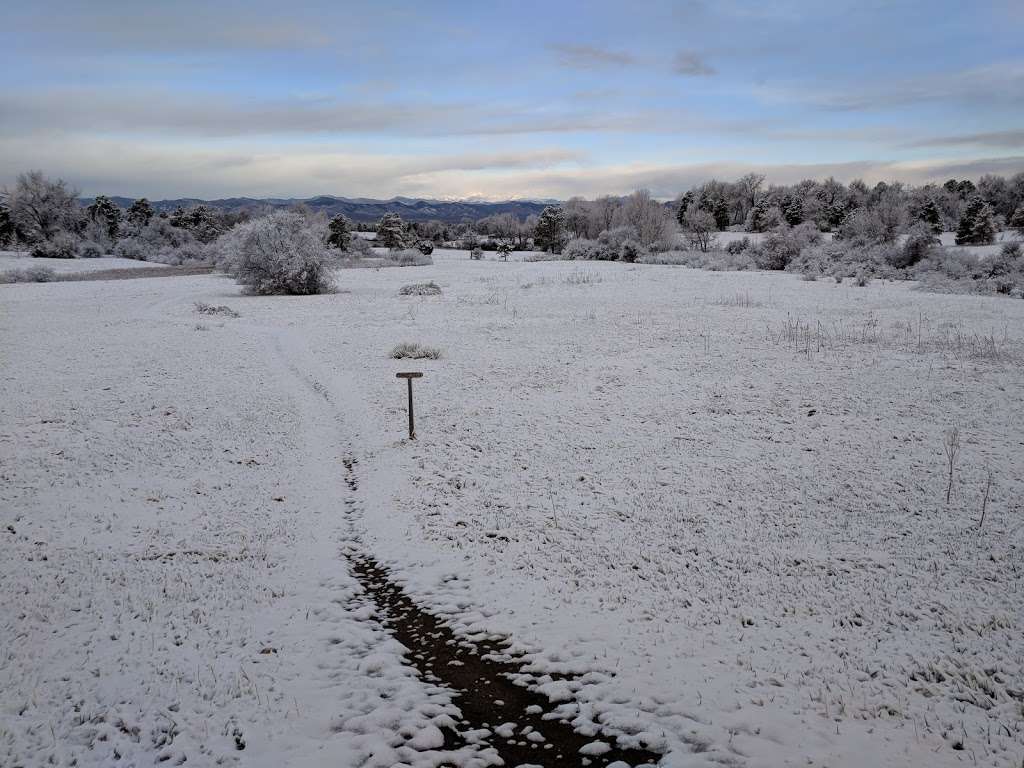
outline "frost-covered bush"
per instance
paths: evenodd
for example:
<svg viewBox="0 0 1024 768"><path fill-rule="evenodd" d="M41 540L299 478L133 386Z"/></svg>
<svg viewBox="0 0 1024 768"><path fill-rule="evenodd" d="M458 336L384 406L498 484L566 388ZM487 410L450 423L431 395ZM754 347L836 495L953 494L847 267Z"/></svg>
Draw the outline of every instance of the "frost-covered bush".
<svg viewBox="0 0 1024 768"><path fill-rule="evenodd" d="M895 233L879 213L863 208L858 208L849 213L835 232L835 239L844 241L855 246L865 246L894 240Z"/></svg>
<svg viewBox="0 0 1024 768"><path fill-rule="evenodd" d="M37 242L32 246L31 255L37 258L50 258L70 259L78 257L80 242L75 236L67 232L58 232L47 239Z"/></svg>
<svg viewBox="0 0 1024 768"><path fill-rule="evenodd" d="M401 250L392 250L388 252L383 256L384 262L384 266L397 266L401 267L412 266L424 266L433 264L433 260L431 256L423 253L415 249L410 248Z"/></svg>
<svg viewBox="0 0 1024 768"><path fill-rule="evenodd" d="M0 283L43 282L48 282L53 281L56 277L55 271L50 267L38 265L34 265L26 268L8 270L0 273Z"/></svg>
<svg viewBox="0 0 1024 768"><path fill-rule="evenodd" d="M394 359L438 359L442 356L442 352L439 348L426 346L416 343L404 342L397 345L391 350L390 357Z"/></svg>
<svg viewBox="0 0 1024 768"><path fill-rule="evenodd" d="M749 237L744 236L743 238L730 241L725 248L726 252L732 255L738 255L748 250L752 247L751 241Z"/></svg>
<svg viewBox="0 0 1024 768"><path fill-rule="evenodd" d="M119 257L175 265L196 261L209 262L212 252L204 248L188 230L172 225L168 219L153 217L146 225L140 228L137 234L119 241L113 249L114 255Z"/></svg>
<svg viewBox="0 0 1024 768"><path fill-rule="evenodd" d="M434 249L434 245L430 241L424 240L419 242L417 248L422 254L427 255L431 255Z"/></svg>
<svg viewBox="0 0 1024 768"><path fill-rule="evenodd" d="M348 247L345 252L346 257L357 260L363 258L373 256L373 250L369 241L362 237L355 236L350 239Z"/></svg>
<svg viewBox="0 0 1024 768"><path fill-rule="evenodd" d="M442 289L434 281L423 283L410 284L403 286L399 289L399 295L407 296L412 295L418 296L437 295L442 295Z"/></svg>
<svg viewBox="0 0 1024 768"><path fill-rule="evenodd" d="M575 238L568 241L562 249L561 257L566 260L593 260L612 259L616 258L615 253L597 241L584 238Z"/></svg>
<svg viewBox="0 0 1024 768"><path fill-rule="evenodd" d="M470 260L482 260L483 256L483 252L481 248L475 245L470 251Z"/></svg>
<svg viewBox="0 0 1024 768"><path fill-rule="evenodd" d="M893 243L859 247L843 242L835 242L825 244L814 245L804 249L787 265L787 271L803 275L816 277L826 275L835 277L854 278L858 275L883 278L898 278L905 275L891 264L898 259L901 249Z"/></svg>
<svg viewBox="0 0 1024 768"><path fill-rule="evenodd" d="M86 241L81 246L79 250L79 256L82 258L98 258L104 256L106 251L102 246L94 241Z"/></svg>
<svg viewBox="0 0 1024 768"><path fill-rule="evenodd" d="M329 254L323 225L311 222L300 214L279 212L237 226L217 241L218 265L252 293L264 295L281 294L304 295L324 293L332 289L331 271L332 260Z"/></svg>
<svg viewBox="0 0 1024 768"><path fill-rule="evenodd" d="M748 249L752 258L760 269L771 270L783 270L806 248L821 243L822 235L812 223L805 222L794 227L783 225L770 232L761 243Z"/></svg>
<svg viewBox="0 0 1024 768"><path fill-rule="evenodd" d="M732 254L726 251L669 251L669 252L645 254L637 258L637 263L647 264L675 265L712 271L741 271L758 269L756 265L747 252Z"/></svg>
<svg viewBox="0 0 1024 768"><path fill-rule="evenodd" d="M940 240L935 235L931 227L924 223L918 223L911 227L893 265L898 268L904 268L912 266L928 256L932 250L940 245Z"/></svg>
<svg viewBox="0 0 1024 768"><path fill-rule="evenodd" d="M633 263L641 256L647 253L647 249L638 241L633 239L626 239L619 248L619 259L624 262Z"/></svg>

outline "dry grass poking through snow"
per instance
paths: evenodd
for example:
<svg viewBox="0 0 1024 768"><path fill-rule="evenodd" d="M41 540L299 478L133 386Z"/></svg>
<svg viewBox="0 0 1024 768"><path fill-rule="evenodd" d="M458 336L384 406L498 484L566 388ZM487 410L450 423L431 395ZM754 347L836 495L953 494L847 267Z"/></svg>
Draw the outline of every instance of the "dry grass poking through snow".
<svg viewBox="0 0 1024 768"><path fill-rule="evenodd" d="M392 348L390 355L391 359L431 359L436 360L442 358L442 352L439 348L422 345L418 343L407 342L403 342Z"/></svg>

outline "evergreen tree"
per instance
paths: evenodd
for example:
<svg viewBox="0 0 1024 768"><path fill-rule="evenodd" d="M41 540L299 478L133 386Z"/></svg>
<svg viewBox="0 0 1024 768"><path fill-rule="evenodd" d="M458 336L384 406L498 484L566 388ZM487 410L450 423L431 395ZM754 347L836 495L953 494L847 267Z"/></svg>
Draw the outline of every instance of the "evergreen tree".
<svg viewBox="0 0 1024 768"><path fill-rule="evenodd" d="M764 231L768 214L770 207L769 201L767 197L761 197L755 204L751 210L748 227L750 231L756 232L760 232Z"/></svg>
<svg viewBox="0 0 1024 768"><path fill-rule="evenodd" d="M328 225L328 236L327 241L328 245L341 250L348 250L352 238L350 221L344 215L340 213L331 219Z"/></svg>
<svg viewBox="0 0 1024 768"><path fill-rule="evenodd" d="M961 215L956 235L956 245L983 245L993 243L995 236L995 226L991 209L979 195L974 195L968 201Z"/></svg>
<svg viewBox="0 0 1024 768"><path fill-rule="evenodd" d="M1022 237L1024 237L1024 202L1018 206L1012 215L1008 223L1010 227L1014 229Z"/></svg>
<svg viewBox="0 0 1024 768"><path fill-rule="evenodd" d="M142 198L133 202L127 212L127 219L135 228L140 229L146 226L154 215L154 212L147 198Z"/></svg>
<svg viewBox="0 0 1024 768"><path fill-rule="evenodd" d="M918 220L929 226L933 233L938 234L942 232L942 220L941 213L934 199L929 198L920 209L917 216Z"/></svg>
<svg viewBox="0 0 1024 768"><path fill-rule="evenodd" d="M536 225L534 235L534 243L538 249L555 253L560 252L565 239L564 213L560 206L548 206L541 212Z"/></svg>
<svg viewBox="0 0 1024 768"><path fill-rule="evenodd" d="M382 246L391 249L399 249L404 247L406 242L404 223L397 213L386 213L380 219L377 226L377 243Z"/></svg>
<svg viewBox="0 0 1024 768"><path fill-rule="evenodd" d="M107 235L112 241L116 241L119 235L122 215L121 209L105 195L99 195L94 200L92 204L87 207L87 216L94 222L102 226Z"/></svg>
<svg viewBox="0 0 1024 768"><path fill-rule="evenodd" d="M692 190L686 192L680 199L679 206L677 210L676 217L680 225L684 224L688 209L695 199Z"/></svg>
<svg viewBox="0 0 1024 768"><path fill-rule="evenodd" d="M4 200L0 199L0 246L6 245L13 240L15 231L9 208Z"/></svg>
<svg viewBox="0 0 1024 768"><path fill-rule="evenodd" d="M795 226L802 222L804 217L803 201L799 196L788 194L784 196L780 206L785 220L790 226Z"/></svg>

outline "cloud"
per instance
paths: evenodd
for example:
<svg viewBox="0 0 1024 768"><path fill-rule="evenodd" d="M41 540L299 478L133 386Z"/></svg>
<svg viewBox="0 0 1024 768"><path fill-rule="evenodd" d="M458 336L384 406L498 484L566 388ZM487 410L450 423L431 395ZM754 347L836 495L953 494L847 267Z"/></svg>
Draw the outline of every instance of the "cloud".
<svg viewBox="0 0 1024 768"><path fill-rule="evenodd" d="M282 99L270 101L247 101L217 95L148 90L140 93L129 89L67 88L22 92L6 89L0 92L0 135L18 136L33 133L151 134L215 138L226 137L284 135L469 136L587 133L629 133L714 131L753 135L766 128L755 121L722 121L674 108L611 110L601 104L579 99L550 103L503 103L483 106L468 102L385 102L347 101L331 98Z"/></svg>
<svg viewBox="0 0 1024 768"><path fill-rule="evenodd" d="M766 101L804 104L830 110L851 111L881 110L933 103L946 105L997 106L1018 107L1024 105L1024 62L1004 62L952 72L942 72L919 76L878 80L869 84L833 82L826 89L805 83L793 83L788 86L759 89L759 93Z"/></svg>
<svg viewBox="0 0 1024 768"><path fill-rule="evenodd" d="M909 148L924 148L960 146L977 146L1010 149L1024 148L1024 129L1013 129L1002 131L932 137L909 142L904 145Z"/></svg>
<svg viewBox="0 0 1024 768"><path fill-rule="evenodd" d="M574 195L625 194L637 188L649 188L656 197L667 199L709 178L733 179L753 170L767 174L768 183L793 183L802 179L832 176L844 181L861 178L868 182L899 180L917 184L951 178L976 178L985 173L1011 174L1024 170L1024 156L906 162L865 161L807 164L717 162L661 165L650 163L603 164L570 149L555 147L520 151L474 152L429 155L376 153L333 146L281 146L271 143L219 150L203 143L70 137L0 138L0 185L12 183L17 171L38 166L50 175L64 177L88 195L101 193L158 198L181 197L304 197L322 194L385 198L395 196L505 199L519 197L566 199Z"/></svg>
<svg viewBox="0 0 1024 768"><path fill-rule="evenodd" d="M560 64L577 69L594 69L612 66L630 66L637 63L636 58L630 54L619 52L596 46L567 44L551 44L547 47L556 54Z"/></svg>
<svg viewBox="0 0 1024 768"><path fill-rule="evenodd" d="M673 70L676 74L686 76L708 76L716 74L716 70L705 62L700 54L694 51L679 51L676 55L673 64Z"/></svg>

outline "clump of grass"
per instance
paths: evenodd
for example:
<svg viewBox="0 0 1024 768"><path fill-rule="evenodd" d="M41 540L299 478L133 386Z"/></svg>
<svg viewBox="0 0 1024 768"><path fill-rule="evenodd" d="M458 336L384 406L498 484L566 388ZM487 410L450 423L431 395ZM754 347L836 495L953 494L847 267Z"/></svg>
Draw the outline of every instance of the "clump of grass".
<svg viewBox="0 0 1024 768"><path fill-rule="evenodd" d="M239 313L225 305L212 305L201 302L195 302L195 310L201 314L210 315L217 315L235 318L240 317Z"/></svg>
<svg viewBox="0 0 1024 768"><path fill-rule="evenodd" d="M595 284L603 281L601 275L596 272L577 270L563 277L562 282L568 285L576 285Z"/></svg>
<svg viewBox="0 0 1024 768"><path fill-rule="evenodd" d="M442 352L439 348L422 345L417 343L404 342L397 345L391 350L390 357L393 359L431 359L435 360L441 358Z"/></svg>
<svg viewBox="0 0 1024 768"><path fill-rule="evenodd" d="M715 305L729 307L763 307L763 303L752 298L749 292L738 292L730 296L721 296L711 302Z"/></svg>
<svg viewBox="0 0 1024 768"><path fill-rule="evenodd" d="M399 290L399 295L408 296L417 296L442 295L442 290L433 280L425 283L417 283L404 285Z"/></svg>

